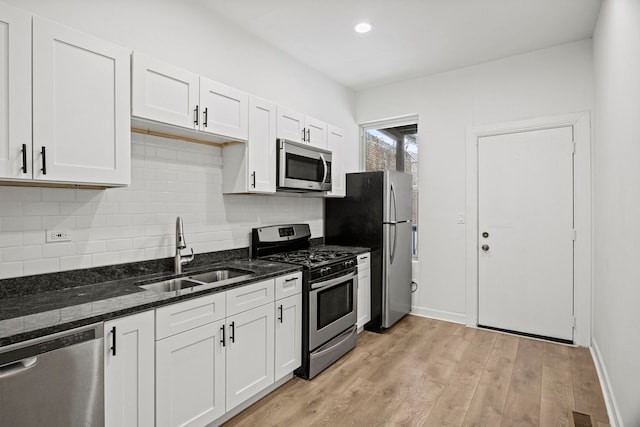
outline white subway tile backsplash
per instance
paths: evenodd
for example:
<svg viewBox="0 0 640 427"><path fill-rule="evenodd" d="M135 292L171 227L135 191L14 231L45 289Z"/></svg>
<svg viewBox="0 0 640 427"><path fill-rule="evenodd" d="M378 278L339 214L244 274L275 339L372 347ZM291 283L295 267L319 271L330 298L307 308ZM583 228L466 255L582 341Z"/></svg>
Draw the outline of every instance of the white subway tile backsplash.
<svg viewBox="0 0 640 427"><path fill-rule="evenodd" d="M132 182L129 187L98 190L63 188L0 187L0 278L60 271L173 256L175 251L175 216L183 216L187 243L197 253L248 246L250 229L255 226L291 222L310 222L314 236L322 235L322 200L293 197L222 195L222 153L221 148L132 133ZM45 229L62 229L71 230L72 242L45 243Z"/></svg>
<svg viewBox="0 0 640 427"><path fill-rule="evenodd" d="M23 270L23 262L6 262L2 261L0 264L0 279L2 279L22 276L24 275ZM56 270L51 270L54 271Z"/></svg>
<svg viewBox="0 0 640 427"><path fill-rule="evenodd" d="M2 249L2 262L9 262L30 260L42 258L42 246L36 245L22 245L24 246L7 247Z"/></svg>
<svg viewBox="0 0 640 427"><path fill-rule="evenodd" d="M5 247L15 246L19 246L23 244L23 232L2 232L0 235L0 248Z"/></svg>
<svg viewBox="0 0 640 427"><path fill-rule="evenodd" d="M59 258L60 264L60 271L88 268L92 267L92 260L91 255L75 255L77 256L63 257Z"/></svg>
<svg viewBox="0 0 640 427"><path fill-rule="evenodd" d="M2 217L2 221L0 223L0 232L24 231L39 230L43 227L42 217L38 216L19 216L17 217L10 216L6 217Z"/></svg>
<svg viewBox="0 0 640 427"><path fill-rule="evenodd" d="M25 275L31 275L47 273L53 271L58 271L60 262L59 258L54 258L46 259L42 259L32 260L24 262L23 273Z"/></svg>
<svg viewBox="0 0 640 427"><path fill-rule="evenodd" d="M42 189L38 188L15 186L8 186L2 188L2 193L0 193L0 197L2 198L2 201L18 201L22 202L27 201L38 201L42 200Z"/></svg>
<svg viewBox="0 0 640 427"><path fill-rule="evenodd" d="M59 215L59 202L27 202L23 204L22 211L22 215L28 216L47 215Z"/></svg>
<svg viewBox="0 0 640 427"><path fill-rule="evenodd" d="M102 266L115 264L119 263L120 259L118 252L106 252L100 253L93 254L91 258L93 266Z"/></svg>
<svg viewBox="0 0 640 427"><path fill-rule="evenodd" d="M42 258L51 258L55 257L57 258L65 256L70 256L78 254L76 250L76 244L72 242L56 242L54 243L49 243L42 247Z"/></svg>
<svg viewBox="0 0 640 427"><path fill-rule="evenodd" d="M93 241L81 242L76 244L76 252L79 254L91 254L103 252L106 252L106 242L101 240L99 241Z"/></svg>
<svg viewBox="0 0 640 427"><path fill-rule="evenodd" d="M22 211L23 203L16 201L11 201L0 199L2 202L0 205L0 217L9 216L18 216L22 215Z"/></svg>
<svg viewBox="0 0 640 427"><path fill-rule="evenodd" d="M42 220L42 226L45 230L52 229L56 229L60 228L69 229L75 228L76 225L75 216L43 216L41 222Z"/></svg>

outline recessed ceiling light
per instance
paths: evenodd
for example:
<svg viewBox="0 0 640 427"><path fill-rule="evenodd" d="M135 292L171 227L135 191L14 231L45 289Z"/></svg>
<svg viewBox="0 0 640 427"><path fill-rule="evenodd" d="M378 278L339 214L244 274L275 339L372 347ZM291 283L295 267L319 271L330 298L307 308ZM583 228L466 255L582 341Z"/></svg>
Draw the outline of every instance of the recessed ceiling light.
<svg viewBox="0 0 640 427"><path fill-rule="evenodd" d="M365 22L357 24L354 28L354 30L359 33L366 33L370 31L372 27L371 26L371 25Z"/></svg>

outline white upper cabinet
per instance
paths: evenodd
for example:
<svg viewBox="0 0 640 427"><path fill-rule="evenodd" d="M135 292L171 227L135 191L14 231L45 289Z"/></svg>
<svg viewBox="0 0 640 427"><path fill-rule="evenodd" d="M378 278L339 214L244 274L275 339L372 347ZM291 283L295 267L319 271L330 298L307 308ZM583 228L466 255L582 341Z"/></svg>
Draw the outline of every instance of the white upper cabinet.
<svg viewBox="0 0 640 427"><path fill-rule="evenodd" d="M31 63L29 54L31 50L31 16L26 12L0 4L0 87L4 88L0 92L0 178L32 178L31 155L32 150L31 135Z"/></svg>
<svg viewBox="0 0 640 427"><path fill-rule="evenodd" d="M38 17L33 17L33 121L34 179L49 181L115 185L129 185L130 178L130 51L119 46Z"/></svg>
<svg viewBox="0 0 640 427"><path fill-rule="evenodd" d="M326 194L327 196L336 197L344 197L346 193L345 182L345 177L343 163L343 154L344 134L343 130L332 125L328 125L328 130L327 147L332 153L332 190Z"/></svg>
<svg viewBox="0 0 640 427"><path fill-rule="evenodd" d="M256 97L250 96L249 101L249 138L246 145L238 144L227 145L223 149L223 193L275 193L276 186L276 105L268 101L263 100Z"/></svg>
<svg viewBox="0 0 640 427"><path fill-rule="evenodd" d="M199 117L197 110L199 103L199 75L157 60L146 55L137 52L133 54L132 71L132 115L167 124L197 130Z"/></svg>
<svg viewBox="0 0 640 427"><path fill-rule="evenodd" d="M327 149L327 136L328 126L325 122L306 116L305 118L306 138L306 142L316 147L323 148Z"/></svg>
<svg viewBox="0 0 640 427"><path fill-rule="evenodd" d="M130 137L130 52L124 48L47 20L4 5L0 5L0 85L5 88L0 95L0 179L30 183L79 184L106 186L129 185L131 180Z"/></svg>
<svg viewBox="0 0 640 427"><path fill-rule="evenodd" d="M297 142L303 142L306 138L306 131L304 121L304 115L295 111L286 108L278 105L277 110L277 139L285 139Z"/></svg>
<svg viewBox="0 0 640 427"><path fill-rule="evenodd" d="M244 141L248 140L248 119L249 111L248 94L242 91L222 84L183 69L136 52L133 56L132 82L132 111L135 126L183 137L190 137L213 142Z"/></svg>
<svg viewBox="0 0 640 427"><path fill-rule="evenodd" d="M201 126L201 130L205 132L226 136L233 139L246 141L248 138L248 94L241 91L206 78L200 76L200 90Z"/></svg>
<svg viewBox="0 0 640 427"><path fill-rule="evenodd" d="M321 121L278 105L277 110L277 139L285 139L302 143L308 143L320 148L327 148L327 133L328 125Z"/></svg>

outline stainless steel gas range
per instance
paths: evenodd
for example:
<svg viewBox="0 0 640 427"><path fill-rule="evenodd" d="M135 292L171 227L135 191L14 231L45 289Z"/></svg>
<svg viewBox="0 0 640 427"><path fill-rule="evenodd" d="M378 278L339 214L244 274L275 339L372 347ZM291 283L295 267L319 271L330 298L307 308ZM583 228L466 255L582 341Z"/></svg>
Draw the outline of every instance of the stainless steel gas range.
<svg viewBox="0 0 640 427"><path fill-rule="evenodd" d="M349 351L355 347L357 338L356 324L357 316L357 259L354 253L310 246L310 229L308 224L288 224L256 228L252 229L252 257L261 259L300 265L303 269L303 300L302 367L295 373L306 379L313 378Z"/></svg>

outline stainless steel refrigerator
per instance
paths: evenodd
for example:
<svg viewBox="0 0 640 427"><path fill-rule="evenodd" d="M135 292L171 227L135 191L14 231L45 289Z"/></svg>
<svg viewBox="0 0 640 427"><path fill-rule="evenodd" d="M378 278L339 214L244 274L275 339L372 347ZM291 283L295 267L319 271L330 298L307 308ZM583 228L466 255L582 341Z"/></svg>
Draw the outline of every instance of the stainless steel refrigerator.
<svg viewBox="0 0 640 427"><path fill-rule="evenodd" d="M371 252L371 321L364 327L369 330L380 331L391 326L410 311L411 303L412 214L412 175L394 171L356 173L346 174L346 197L341 199L333 198L325 199L325 243L331 244L369 247Z"/></svg>

